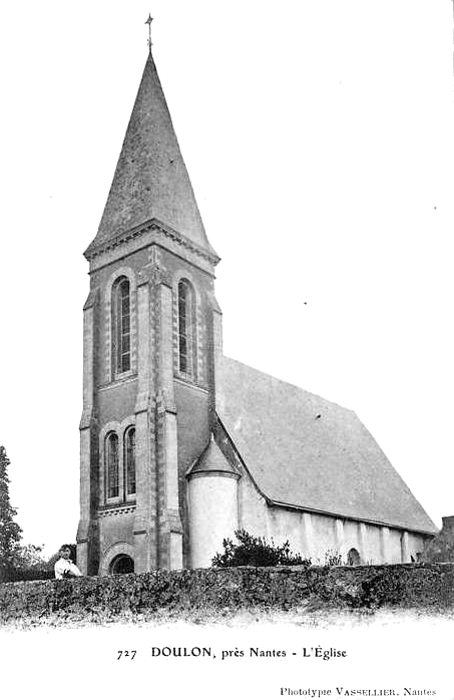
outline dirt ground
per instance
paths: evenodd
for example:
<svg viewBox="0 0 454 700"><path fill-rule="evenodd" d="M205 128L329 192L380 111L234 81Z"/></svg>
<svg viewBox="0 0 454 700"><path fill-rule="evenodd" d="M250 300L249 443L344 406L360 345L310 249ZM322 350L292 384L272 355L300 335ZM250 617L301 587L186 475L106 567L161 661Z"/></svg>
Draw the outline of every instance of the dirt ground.
<svg viewBox="0 0 454 700"><path fill-rule="evenodd" d="M420 609L382 608L375 611L353 610L344 610L325 608L310 604L290 610L267 609L264 607L245 610L219 609L172 611L164 610L136 613L127 611L118 614L78 613L59 612L39 618L22 618L1 623L1 630L21 630L41 628L80 628L96 626L114 627L129 626L149 627L170 626L182 623L195 626L208 626L251 627L269 624L311 627L315 628L346 627L381 624L391 624L422 620L454 620L454 610L431 608Z"/></svg>

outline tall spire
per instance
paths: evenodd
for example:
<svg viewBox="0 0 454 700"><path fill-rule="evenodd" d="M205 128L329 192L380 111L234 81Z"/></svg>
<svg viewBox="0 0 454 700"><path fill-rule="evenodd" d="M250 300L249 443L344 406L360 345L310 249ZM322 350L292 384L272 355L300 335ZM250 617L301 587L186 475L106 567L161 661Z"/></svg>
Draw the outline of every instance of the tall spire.
<svg viewBox="0 0 454 700"><path fill-rule="evenodd" d="M148 45L150 49L108 197L96 237L88 248L87 254L122 234L154 218L208 251L214 253L208 241L185 165L181 153L151 52L151 32ZM151 16L146 23L151 27Z"/></svg>

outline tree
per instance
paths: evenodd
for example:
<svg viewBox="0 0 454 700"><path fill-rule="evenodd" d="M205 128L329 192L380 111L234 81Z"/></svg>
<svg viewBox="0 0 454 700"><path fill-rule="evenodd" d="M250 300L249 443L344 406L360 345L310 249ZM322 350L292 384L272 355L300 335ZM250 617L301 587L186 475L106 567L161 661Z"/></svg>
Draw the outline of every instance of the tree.
<svg viewBox="0 0 454 700"><path fill-rule="evenodd" d="M12 561L15 568L19 570L28 570L47 569L47 560L42 553L45 545L39 546L32 544L28 544L26 545L22 545L16 548Z"/></svg>
<svg viewBox="0 0 454 700"><path fill-rule="evenodd" d="M17 552L22 535L22 529L14 520L18 512L10 505L9 488L8 467L10 463L4 447L0 445L0 567L7 568L14 566L14 559Z"/></svg>

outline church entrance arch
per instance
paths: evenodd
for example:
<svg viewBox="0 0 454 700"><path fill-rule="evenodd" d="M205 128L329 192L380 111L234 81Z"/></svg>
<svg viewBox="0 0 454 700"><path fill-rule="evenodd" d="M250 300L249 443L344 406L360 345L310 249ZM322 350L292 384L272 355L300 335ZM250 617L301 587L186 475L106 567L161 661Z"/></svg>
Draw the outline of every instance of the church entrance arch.
<svg viewBox="0 0 454 700"><path fill-rule="evenodd" d="M122 574L134 572L135 564L135 556L134 547L130 544L126 542L118 542L106 550L102 556L99 570L99 574L102 576L113 574Z"/></svg>
<svg viewBox="0 0 454 700"><path fill-rule="evenodd" d="M129 555L125 554L119 554L113 558L110 564L109 569L109 574L125 574L134 572L134 561Z"/></svg>

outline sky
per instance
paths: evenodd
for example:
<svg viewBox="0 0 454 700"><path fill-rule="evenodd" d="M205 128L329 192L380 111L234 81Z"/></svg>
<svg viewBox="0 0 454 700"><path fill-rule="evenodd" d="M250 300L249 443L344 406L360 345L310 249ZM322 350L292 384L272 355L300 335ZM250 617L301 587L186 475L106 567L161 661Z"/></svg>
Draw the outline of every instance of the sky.
<svg viewBox="0 0 454 700"><path fill-rule="evenodd" d="M88 265L82 254L96 234L147 54L147 15L151 11L154 57L209 239L222 259L217 269L216 293L224 314L224 350L227 355L355 410L438 527L442 516L454 514L454 450L452 442L454 377L452 242L454 176L452 3L448 0L317 1L230 0L228 4L203 0L109 1L69 3L24 1L3 6L0 27L2 87L0 184L2 195L0 302L1 333L0 440L10 457L10 492L26 542L43 545L50 555L64 541L75 541L78 518L79 424L82 394L82 308L88 292Z"/></svg>

